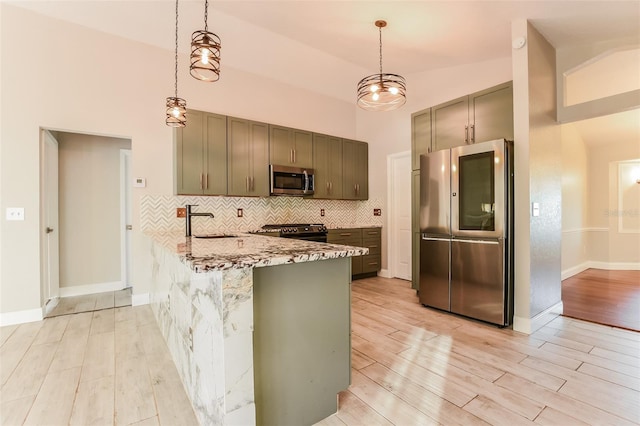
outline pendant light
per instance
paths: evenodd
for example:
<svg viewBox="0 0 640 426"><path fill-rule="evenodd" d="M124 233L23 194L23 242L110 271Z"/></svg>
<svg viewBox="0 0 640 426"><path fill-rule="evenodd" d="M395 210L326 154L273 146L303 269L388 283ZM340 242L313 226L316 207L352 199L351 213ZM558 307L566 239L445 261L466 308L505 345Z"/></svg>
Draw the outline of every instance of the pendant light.
<svg viewBox="0 0 640 426"><path fill-rule="evenodd" d="M204 30L200 30L193 33L192 36L190 62L190 73L196 79L208 82L214 82L218 80L220 75L220 56L221 42L219 37L215 34L208 31L208 0L205 0L205 6L204 21L205 25Z"/></svg>
<svg viewBox="0 0 640 426"><path fill-rule="evenodd" d="M405 79L401 76L396 74L382 73L382 28L386 27L387 22L383 20L376 20L375 25L379 30L379 53L380 62L379 74L370 75L364 78L358 83L357 90L357 103L361 108L371 111L388 111L396 109L405 104L406 100L406 84Z"/></svg>
<svg viewBox="0 0 640 426"><path fill-rule="evenodd" d="M186 101L183 99L178 97L178 90L177 86L178 80L178 0L176 0L175 43L175 75L174 85L175 93L174 97L170 97L166 98L166 125L172 127L186 127Z"/></svg>

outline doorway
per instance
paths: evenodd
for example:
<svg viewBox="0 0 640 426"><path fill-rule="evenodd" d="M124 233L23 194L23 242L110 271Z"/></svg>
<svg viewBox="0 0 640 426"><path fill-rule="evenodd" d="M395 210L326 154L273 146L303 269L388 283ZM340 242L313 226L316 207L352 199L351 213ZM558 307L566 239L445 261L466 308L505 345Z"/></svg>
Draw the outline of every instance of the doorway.
<svg viewBox="0 0 640 426"><path fill-rule="evenodd" d="M55 306L48 301L58 296L68 306L72 297L91 296L86 300L73 303L75 312L82 305L82 311L103 309L108 305L123 304L123 297L128 296L130 301L131 290L116 296L114 292L130 287L131 241L130 235L131 213L131 141L127 139L66 132L44 130L43 134L42 167L43 184L42 213L44 229L41 244L42 259L41 272L41 297L44 304ZM57 147L57 163L52 157L45 148L55 143ZM57 216L58 226L47 225L50 216ZM58 287L56 295L50 288L57 279ZM53 249L52 237L57 237L57 251ZM57 182L57 193L48 188ZM56 230L47 234L47 228Z"/></svg>
<svg viewBox="0 0 640 426"><path fill-rule="evenodd" d="M411 151L388 155L388 198L389 214L388 233L389 249L388 254L390 274L394 277L406 280L411 280L412 266L411 249L412 251L411 236L411 183L412 179L411 158Z"/></svg>

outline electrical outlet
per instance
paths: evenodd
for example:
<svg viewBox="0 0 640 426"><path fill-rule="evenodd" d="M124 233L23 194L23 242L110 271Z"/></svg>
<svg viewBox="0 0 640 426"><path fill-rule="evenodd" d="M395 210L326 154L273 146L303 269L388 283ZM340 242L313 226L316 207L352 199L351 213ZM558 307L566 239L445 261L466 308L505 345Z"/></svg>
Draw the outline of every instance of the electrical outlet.
<svg viewBox="0 0 640 426"><path fill-rule="evenodd" d="M373 211L373 215L376 216L381 216L382 212L381 214L381 209L379 208L375 208Z"/></svg>
<svg viewBox="0 0 640 426"><path fill-rule="evenodd" d="M186 208L177 208L176 211L176 217L179 218L185 218L186 216Z"/></svg>
<svg viewBox="0 0 640 426"><path fill-rule="evenodd" d="M320 209L320 214L321 216L325 216L325 209Z"/></svg>
<svg viewBox="0 0 640 426"><path fill-rule="evenodd" d="M242 208L238 208L237 211L237 217L241 217L239 218L243 217L243 210Z"/></svg>
<svg viewBox="0 0 640 426"><path fill-rule="evenodd" d="M24 221L25 217L24 208L7 208L6 211L6 220L11 221Z"/></svg>

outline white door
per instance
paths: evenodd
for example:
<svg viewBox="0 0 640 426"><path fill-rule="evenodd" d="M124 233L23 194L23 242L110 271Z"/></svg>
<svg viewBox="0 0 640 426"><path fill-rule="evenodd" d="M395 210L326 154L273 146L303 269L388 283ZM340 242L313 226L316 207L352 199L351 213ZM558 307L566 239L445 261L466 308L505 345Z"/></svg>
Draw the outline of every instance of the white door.
<svg viewBox="0 0 640 426"><path fill-rule="evenodd" d="M389 256L392 276L411 281L412 240L411 242L411 182L412 178L411 161L411 152L389 155L389 166L390 192L389 196L390 228L388 235L391 252Z"/></svg>
<svg viewBox="0 0 640 426"><path fill-rule="evenodd" d="M42 160L42 195L41 199L43 207L42 212L42 227L41 231L42 253L42 266L41 301L43 305L50 299L59 297L59 237L58 214L58 142L49 131L43 130L42 135L43 141Z"/></svg>
<svg viewBox="0 0 640 426"><path fill-rule="evenodd" d="M132 246L131 240L132 226L132 185L131 162L131 150L120 149L120 172L121 226L121 275L124 287L131 287Z"/></svg>

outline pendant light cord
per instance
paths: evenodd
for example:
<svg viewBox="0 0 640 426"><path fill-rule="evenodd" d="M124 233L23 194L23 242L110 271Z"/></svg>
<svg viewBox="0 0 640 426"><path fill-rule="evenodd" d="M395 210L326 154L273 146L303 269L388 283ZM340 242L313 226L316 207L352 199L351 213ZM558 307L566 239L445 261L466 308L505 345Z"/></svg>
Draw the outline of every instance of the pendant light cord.
<svg viewBox="0 0 640 426"><path fill-rule="evenodd" d="M208 32L208 0L205 0L205 11L204 15L205 27L205 32Z"/></svg>
<svg viewBox="0 0 640 426"><path fill-rule="evenodd" d="M175 71L174 75L175 79L174 80L175 98L179 97L178 96L178 6L179 0L176 0L176 8L175 17L176 15L175 24Z"/></svg>
<svg viewBox="0 0 640 426"><path fill-rule="evenodd" d="M382 27L379 27L379 58L380 74L382 74Z"/></svg>

